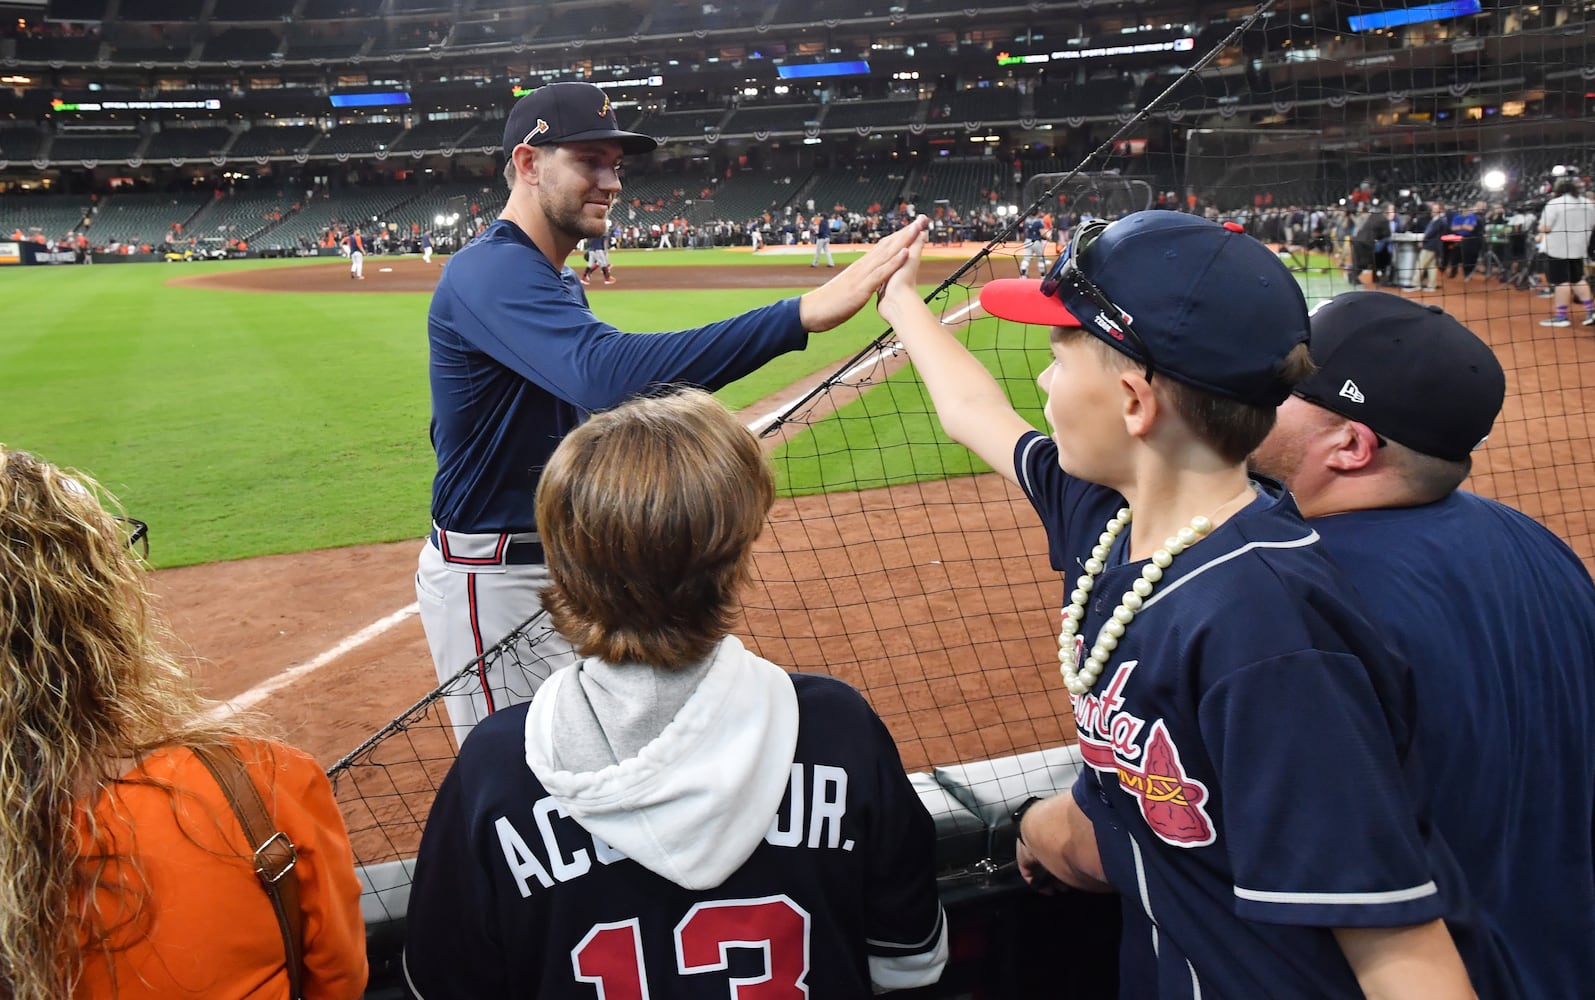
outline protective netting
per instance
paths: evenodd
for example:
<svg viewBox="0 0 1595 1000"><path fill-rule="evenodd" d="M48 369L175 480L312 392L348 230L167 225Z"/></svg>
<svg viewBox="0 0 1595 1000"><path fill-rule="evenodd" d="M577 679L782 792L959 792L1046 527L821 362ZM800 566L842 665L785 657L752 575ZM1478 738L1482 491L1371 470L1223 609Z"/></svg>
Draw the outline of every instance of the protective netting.
<svg viewBox="0 0 1595 1000"><path fill-rule="evenodd" d="M1595 73L1583 8L1557 6L1458 14L1402 25L1401 12L1369 3L1310 3L1188 29L1203 45L1168 50L1185 61L1154 69L1113 69L1128 100L1116 111L1069 121L1046 165L1014 189L1023 195L998 238L961 266L931 298L936 314L990 367L1020 412L1044 429L1035 375L1047 362L1046 333L983 316L977 292L987 279L1016 276L1028 208L1046 217L1047 262L1082 214L1111 217L1151 205L1235 222L1280 251L1313 301L1370 287L1421 298L1451 311L1493 346L1507 371L1509 398L1466 487L1512 504L1544 522L1595 564L1590 498L1595 485L1590 409L1595 391L1595 338L1576 302L1567 326L1542 326L1555 318L1538 228L1555 184L1590 174L1588 90ZM1068 699L1057 674L1056 629L1064 582L1048 567L1044 534L1020 492L942 434L924 388L888 331L762 424L783 493L757 550L753 587L735 631L758 653L791 669L833 674L859 687L895 735L906 768L938 775L955 765L1051 750L1074 739ZM432 788L453 754L436 694L334 769L362 861L412 857ZM976 775L944 783L968 802L996 801L1067 782L1069 772L1049 761L994 775L985 800ZM1106 79L1083 68L1031 92L1040 105L1048 87L1085 94ZM1055 169L1056 149L1077 150L1078 170ZM1432 271L1420 268L1426 229L1437 249ZM1393 232L1377 229L1393 207Z"/></svg>

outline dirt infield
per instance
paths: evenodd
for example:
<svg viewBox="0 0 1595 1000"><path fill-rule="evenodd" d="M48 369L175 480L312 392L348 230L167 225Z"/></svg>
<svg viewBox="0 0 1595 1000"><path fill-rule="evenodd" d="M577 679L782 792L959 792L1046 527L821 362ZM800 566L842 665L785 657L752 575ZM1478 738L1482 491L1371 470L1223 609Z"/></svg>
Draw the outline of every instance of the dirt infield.
<svg viewBox="0 0 1595 1000"><path fill-rule="evenodd" d="M754 646L780 663L803 665L818 643L850 643L851 666L838 673L866 687L893 729L909 767L994 756L1060 741L1073 735L1063 688L1048 668L1009 669L1006 662L1046 663L1052 622L1063 587L1044 562L1044 540L1019 492L994 475L918 487L780 501L758 558L772 561L761 578L817 581L829 593L856 587L856 598L814 618L835 632L795 639L770 612L752 613L746 623ZM400 613L411 605L418 540L160 571L154 578L175 630L191 649L200 683L213 697L234 698L296 666L325 663L265 698L260 707L287 736L329 764L431 689L435 680L418 618ZM1536 322L1549 313L1549 302L1496 285L1455 283L1430 299L1462 318L1494 347L1508 371L1508 402L1487 446L1479 452L1471 488L1512 504L1545 521L1587 560L1595 556L1595 446L1595 334L1583 328L1543 329ZM369 263L366 282L350 282L345 264L182 277L179 283L262 291L426 291L437 273L415 259ZM740 287L743 281L800 288L817 277L805 264L697 272L618 265L619 284L592 294L655 287ZM929 619L945 630L946 610L953 608L959 634L939 640L950 652L935 664L902 655L913 644L917 608L938 609ZM769 593L767 607L789 607L817 585L806 581L787 594ZM392 625L362 644L339 650L349 637L391 616ZM835 547L847 548L846 580L825 578ZM979 530L964 530L960 509L980 510Z"/></svg>

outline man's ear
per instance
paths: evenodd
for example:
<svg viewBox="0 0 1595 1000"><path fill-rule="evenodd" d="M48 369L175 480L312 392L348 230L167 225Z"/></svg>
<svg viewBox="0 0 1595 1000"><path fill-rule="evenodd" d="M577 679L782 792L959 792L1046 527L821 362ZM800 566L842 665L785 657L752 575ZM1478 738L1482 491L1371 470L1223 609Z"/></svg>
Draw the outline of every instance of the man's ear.
<svg viewBox="0 0 1595 1000"><path fill-rule="evenodd" d="M1340 472L1358 472L1366 469L1373 463L1380 447L1378 437L1374 431L1366 425L1346 418L1332 433L1336 436L1325 463L1331 468Z"/></svg>
<svg viewBox="0 0 1595 1000"><path fill-rule="evenodd" d="M515 168L517 184L524 182L535 186L538 181L538 168L541 152L535 147L520 143L512 152L512 158Z"/></svg>

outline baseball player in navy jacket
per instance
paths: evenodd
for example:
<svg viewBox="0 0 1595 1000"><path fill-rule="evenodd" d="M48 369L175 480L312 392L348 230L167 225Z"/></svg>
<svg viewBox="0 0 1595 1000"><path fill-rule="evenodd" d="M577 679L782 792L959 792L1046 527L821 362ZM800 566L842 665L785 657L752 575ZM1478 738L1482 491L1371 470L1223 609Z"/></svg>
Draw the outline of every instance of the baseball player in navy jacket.
<svg viewBox="0 0 1595 1000"><path fill-rule="evenodd" d="M554 1000L644 996L664 1000L743 995L741 984L759 984L759 996L865 1000L875 992L937 982L948 955L947 929L934 878L935 833L885 727L855 690L830 676L788 674L726 634L774 493L773 476L756 438L706 392L687 391L634 401L597 415L566 438L546 466L535 509L550 576L542 601L581 657L543 683L531 702L499 712L476 727L439 791L426 825L409 898L404 966L412 992L426 1000L531 996Z"/></svg>
<svg viewBox="0 0 1595 1000"><path fill-rule="evenodd" d="M1008 279L984 285L981 304L993 316L1050 328L1052 362L1038 377L1052 434L1044 437L1013 409L999 383L918 300L912 263L893 276L880 305L925 381L944 429L1024 490L1046 527L1052 565L1073 583L1060 622L1059 658L1086 767L1070 793L1030 803L1019 816L1017 854L1028 879L1048 873L1080 888L1113 887L1124 902L1119 979L1123 996L1171 998L1456 997L1516 995L1496 942L1482 925L1454 860L1430 822L1411 750L1413 715L1406 669L1369 621L1280 483L1248 476L1245 460L1271 427L1275 409L1309 368L1307 308L1300 287L1275 254L1233 225L1156 210L1081 226L1042 282Z"/></svg>
<svg viewBox="0 0 1595 1000"><path fill-rule="evenodd" d="M439 679L451 678L532 615L546 577L542 546L530 518L540 473L558 442L590 414L666 384L681 383L714 390L746 375L776 356L805 347L808 333L829 330L854 315L904 258L916 231L911 226L884 240L826 284L805 294L692 330L641 335L623 333L592 314L578 276L565 262L580 240L604 235L611 206L620 191L621 158L654 150L654 138L620 130L604 91L582 82L545 85L518 101L507 119L503 141L510 194L501 216L446 263L428 314L432 408L431 439L437 458L431 509L433 528L420 553L416 584L421 617ZM532 648L520 647L480 671L470 690L450 695L444 703L461 743L473 724L501 707L529 699L537 684L570 656L557 636Z"/></svg>

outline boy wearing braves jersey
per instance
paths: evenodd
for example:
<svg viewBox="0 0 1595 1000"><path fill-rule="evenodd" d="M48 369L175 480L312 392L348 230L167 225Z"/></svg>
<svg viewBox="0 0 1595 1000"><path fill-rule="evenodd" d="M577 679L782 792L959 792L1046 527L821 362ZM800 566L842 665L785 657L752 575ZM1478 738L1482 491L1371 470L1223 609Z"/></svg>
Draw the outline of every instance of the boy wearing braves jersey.
<svg viewBox="0 0 1595 1000"><path fill-rule="evenodd" d="M1052 328L1052 363L1040 376L1052 438L1035 433L988 371L933 318L913 290L917 257L889 282L879 308L903 341L929 390L945 430L1022 488L1047 527L1052 565L1073 581L1060 628L1060 656L1086 769L1070 794L1026 804L1020 813L1018 856L1028 878L1045 869L1080 888L1109 884L1123 896L1122 993L1163 997L1471 996L1469 974L1483 996L1512 996L1494 941L1481 931L1450 854L1430 828L1406 768L1410 730L1403 665L1390 657L1279 483L1247 477L1245 459L1272 425L1274 409L1306 369L1307 310L1300 289L1276 256L1236 227L1172 212L1143 212L1112 223L1083 223L1044 281L991 281L981 303L994 316Z"/></svg>
<svg viewBox="0 0 1595 1000"><path fill-rule="evenodd" d="M1285 480L1330 557L1346 571L1375 623L1412 665L1417 711L1414 750L1433 789L1433 821L1454 852L1487 924L1499 937L1529 997L1572 997L1588 992L1595 981L1595 873L1591 826L1595 811L1595 584L1575 553L1542 525L1511 508L1458 488L1504 402L1505 374L1490 347L1444 311L1383 292L1339 295L1313 313L1311 347L1318 368L1280 408L1276 427L1252 458L1254 467Z"/></svg>
<svg viewBox="0 0 1595 1000"><path fill-rule="evenodd" d="M669 383L685 383L715 391L784 353L806 347L808 333L830 330L855 314L903 258L913 231L889 236L819 289L706 326L672 333L627 334L598 319L590 309L579 278L565 262L580 240L606 234L610 206L620 191L621 157L653 150L654 138L620 130L605 92L586 83L556 83L535 90L514 104L503 132L509 199L499 219L448 260L431 301L428 322L432 444L438 458L431 503L432 529L419 554L416 588L422 622L440 682L454 677L533 615L546 576L542 546L529 517L540 472L562 437L592 413ZM456 738L462 744L472 725L497 709L525 700L552 669L569 661L568 647L555 635L534 645L524 637L512 649L479 665L470 689L444 697Z"/></svg>
<svg viewBox="0 0 1595 1000"><path fill-rule="evenodd" d="M553 1000L706 998L738 995L757 982L759 996L864 1000L876 991L934 984L947 958L947 934L934 880L934 825L906 777L889 733L856 691L831 677L790 674L747 650L727 630L773 495L773 476L756 438L706 392L690 391L634 401L597 415L565 438L544 471L535 509L551 578L542 601L582 659L546 680L530 703L499 712L476 727L438 793L423 836L410 895L404 965L412 991L425 999L529 996Z"/></svg>

